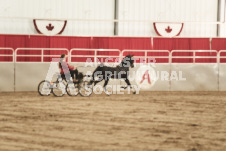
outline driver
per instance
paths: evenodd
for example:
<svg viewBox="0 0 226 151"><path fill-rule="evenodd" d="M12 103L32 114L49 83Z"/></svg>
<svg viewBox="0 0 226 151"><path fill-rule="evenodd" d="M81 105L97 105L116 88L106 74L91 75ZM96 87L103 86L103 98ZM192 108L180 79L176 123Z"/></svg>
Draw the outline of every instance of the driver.
<svg viewBox="0 0 226 151"><path fill-rule="evenodd" d="M66 56L65 54L61 54L60 61L58 64L60 70L60 74L64 77L67 78L64 76L70 73L71 76L73 80L73 82L77 82L78 80L77 81L78 77L78 71L76 66L72 66L67 63L66 60ZM69 72L68 70L69 68Z"/></svg>

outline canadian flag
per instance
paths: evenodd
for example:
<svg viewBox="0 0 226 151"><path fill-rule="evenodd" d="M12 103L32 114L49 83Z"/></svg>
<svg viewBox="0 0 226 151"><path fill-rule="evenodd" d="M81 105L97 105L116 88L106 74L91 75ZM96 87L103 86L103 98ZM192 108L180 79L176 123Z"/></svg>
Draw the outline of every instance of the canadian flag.
<svg viewBox="0 0 226 151"><path fill-rule="evenodd" d="M66 26L67 22L66 20L48 20L38 19L34 19L33 22L36 30L39 34L43 34L49 36L60 34L63 32Z"/></svg>
<svg viewBox="0 0 226 151"><path fill-rule="evenodd" d="M157 34L157 35L165 37L172 37L179 36L183 29L183 23L167 23L159 22L155 22L153 23L155 31Z"/></svg>

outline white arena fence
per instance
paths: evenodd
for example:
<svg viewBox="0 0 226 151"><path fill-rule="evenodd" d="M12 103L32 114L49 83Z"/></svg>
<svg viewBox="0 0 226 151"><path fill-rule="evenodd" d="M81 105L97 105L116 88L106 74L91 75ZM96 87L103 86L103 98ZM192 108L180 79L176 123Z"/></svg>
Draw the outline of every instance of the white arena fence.
<svg viewBox="0 0 226 151"><path fill-rule="evenodd" d="M13 82L15 82L14 78L15 80L14 74L15 76L15 64L14 53L14 49L10 48L0 48L0 60L1 58L0 65L0 91L15 91L14 87L15 83Z"/></svg>
<svg viewBox="0 0 226 151"><path fill-rule="evenodd" d="M51 60L51 58L59 58L59 56L63 53L67 55L65 56L69 56L69 50L65 48L17 48L15 51L15 56L14 54L15 60L15 62L40 62L50 62ZM24 59L27 58L28 58L28 60ZM48 58L48 60L45 59Z"/></svg>
<svg viewBox="0 0 226 151"><path fill-rule="evenodd" d="M89 59L94 63L97 63L102 61L104 62L109 61L113 62L117 59L121 60L121 51L118 49L84 49L74 48L70 50L70 57L69 61L72 62L86 62L88 58ZM107 60L105 59L110 59L108 58L113 58L113 60Z"/></svg>
<svg viewBox="0 0 226 151"><path fill-rule="evenodd" d="M170 80L170 75L167 80L157 80L153 86L147 90L154 91L222 91L226 90L226 50L222 50L218 51L214 50L171 50L173 51L165 50L125 50L121 51L117 49L84 49L74 48L70 50L63 48L19 48L15 49L9 48L0 48L0 58L7 58L6 60L2 59L0 61L0 91L37 91L37 87L39 82L44 79L49 69L50 62L52 58L59 58L62 53L65 53L68 57L68 61L79 66L79 71L85 73L88 71L93 71L96 67L84 67L85 65L84 59L92 58L93 63L100 63L101 58L105 58L101 61L105 62L104 59L111 58L122 60L120 59L129 54L136 54L134 57L139 60L135 63L135 68L133 68L129 71L136 71L141 64L140 59L143 59L144 64L151 60L155 59L156 62L152 68L157 72L167 72L170 74L173 72L177 73L182 72L183 77L187 79L183 81L177 80ZM124 81L119 80L113 84L124 84ZM136 84L135 79L130 82Z"/></svg>

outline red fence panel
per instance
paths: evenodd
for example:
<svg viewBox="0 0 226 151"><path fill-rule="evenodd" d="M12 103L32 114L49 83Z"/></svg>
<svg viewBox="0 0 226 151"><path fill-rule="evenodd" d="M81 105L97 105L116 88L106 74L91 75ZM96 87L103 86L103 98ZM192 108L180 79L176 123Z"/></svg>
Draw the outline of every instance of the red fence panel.
<svg viewBox="0 0 226 151"><path fill-rule="evenodd" d="M226 50L226 38L213 38L212 41L212 49L215 50L219 50L217 51L222 50Z"/></svg>
<svg viewBox="0 0 226 151"><path fill-rule="evenodd" d="M14 50L11 48L0 48L0 62L13 62L14 60Z"/></svg>
<svg viewBox="0 0 226 151"><path fill-rule="evenodd" d="M210 50L210 45L209 38L154 38L153 41L153 49L156 50L190 50Z"/></svg>

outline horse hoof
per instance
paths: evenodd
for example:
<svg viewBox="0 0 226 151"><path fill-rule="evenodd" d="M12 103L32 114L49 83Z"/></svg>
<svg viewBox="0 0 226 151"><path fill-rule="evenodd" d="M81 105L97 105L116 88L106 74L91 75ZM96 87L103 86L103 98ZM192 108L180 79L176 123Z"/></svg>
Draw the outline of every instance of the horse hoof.
<svg viewBox="0 0 226 151"><path fill-rule="evenodd" d="M110 93L106 91L104 91L107 96L110 96Z"/></svg>
<svg viewBox="0 0 226 151"><path fill-rule="evenodd" d="M122 89L126 89L126 87L125 86L121 86Z"/></svg>

